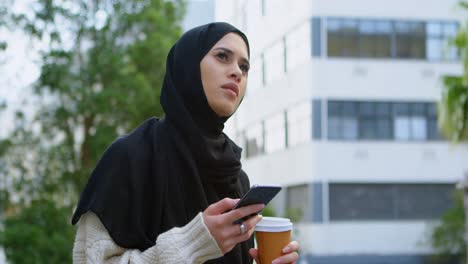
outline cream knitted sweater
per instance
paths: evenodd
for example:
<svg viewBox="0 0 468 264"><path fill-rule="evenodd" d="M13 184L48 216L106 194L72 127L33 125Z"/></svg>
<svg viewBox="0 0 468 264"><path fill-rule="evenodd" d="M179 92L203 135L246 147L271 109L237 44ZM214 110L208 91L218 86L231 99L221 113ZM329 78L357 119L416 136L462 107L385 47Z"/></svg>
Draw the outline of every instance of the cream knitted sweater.
<svg viewBox="0 0 468 264"><path fill-rule="evenodd" d="M208 260L221 257L223 255L217 244L216 240L212 237L203 221L201 212L190 222L186 226L179 228L174 228L159 235L154 246L142 251L135 249L128 249L120 247L114 242L105 228L97 216L93 212L89 212L81 216L78 227L73 250L73 263L77 264L88 263L122 264L171 263L202 263Z"/></svg>

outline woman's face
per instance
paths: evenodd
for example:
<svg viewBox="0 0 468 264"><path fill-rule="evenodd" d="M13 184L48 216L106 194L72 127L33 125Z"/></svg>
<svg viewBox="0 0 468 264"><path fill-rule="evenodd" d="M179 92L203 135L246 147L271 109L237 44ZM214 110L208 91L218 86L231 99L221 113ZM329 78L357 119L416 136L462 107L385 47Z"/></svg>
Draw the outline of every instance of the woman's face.
<svg viewBox="0 0 468 264"><path fill-rule="evenodd" d="M248 73L250 65L249 66L247 47L242 37L235 33L228 33L215 44L212 48L205 56L200 63L202 85L210 107L219 117L226 117L232 115L237 108L245 94Z"/></svg>

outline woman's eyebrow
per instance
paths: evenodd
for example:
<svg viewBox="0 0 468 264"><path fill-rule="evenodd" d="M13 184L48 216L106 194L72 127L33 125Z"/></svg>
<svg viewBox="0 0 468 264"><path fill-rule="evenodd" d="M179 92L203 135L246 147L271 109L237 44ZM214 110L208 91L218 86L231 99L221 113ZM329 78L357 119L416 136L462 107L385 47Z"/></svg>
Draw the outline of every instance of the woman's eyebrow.
<svg viewBox="0 0 468 264"><path fill-rule="evenodd" d="M213 50L222 50L227 53L231 55L235 53L230 49L223 47L218 47ZM245 63L250 64L248 59L242 56L241 59L243 63Z"/></svg>

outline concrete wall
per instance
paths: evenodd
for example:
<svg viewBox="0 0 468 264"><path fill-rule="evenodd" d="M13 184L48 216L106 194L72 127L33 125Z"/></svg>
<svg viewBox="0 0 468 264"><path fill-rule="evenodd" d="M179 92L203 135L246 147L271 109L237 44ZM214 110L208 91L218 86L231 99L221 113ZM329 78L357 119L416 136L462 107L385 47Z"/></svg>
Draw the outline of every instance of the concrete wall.
<svg viewBox="0 0 468 264"><path fill-rule="evenodd" d="M433 223L420 221L394 221L390 222L382 221L378 222L374 221L365 221L361 222L344 222L317 224L300 224L296 225L295 238L300 242L305 254L324 255L378 254L426 254L430 253L432 249L426 242L429 229Z"/></svg>
<svg viewBox="0 0 468 264"><path fill-rule="evenodd" d="M248 173L252 183L272 183L284 185L294 185L316 181L392 183L394 182L411 183L436 182L445 183L453 183L460 179L464 171L468 171L468 144L452 145L442 142L425 143L371 142L314 142L296 146L290 149L282 150L267 155L255 157L243 161L243 168Z"/></svg>

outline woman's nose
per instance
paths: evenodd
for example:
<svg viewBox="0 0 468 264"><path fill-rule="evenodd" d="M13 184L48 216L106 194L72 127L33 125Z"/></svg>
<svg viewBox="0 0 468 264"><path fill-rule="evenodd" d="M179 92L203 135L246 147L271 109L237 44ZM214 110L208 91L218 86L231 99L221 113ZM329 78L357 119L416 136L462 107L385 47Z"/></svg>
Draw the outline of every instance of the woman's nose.
<svg viewBox="0 0 468 264"><path fill-rule="evenodd" d="M242 75L242 71L238 65L235 65L231 71L230 76L230 77L235 79L238 83L240 80Z"/></svg>

